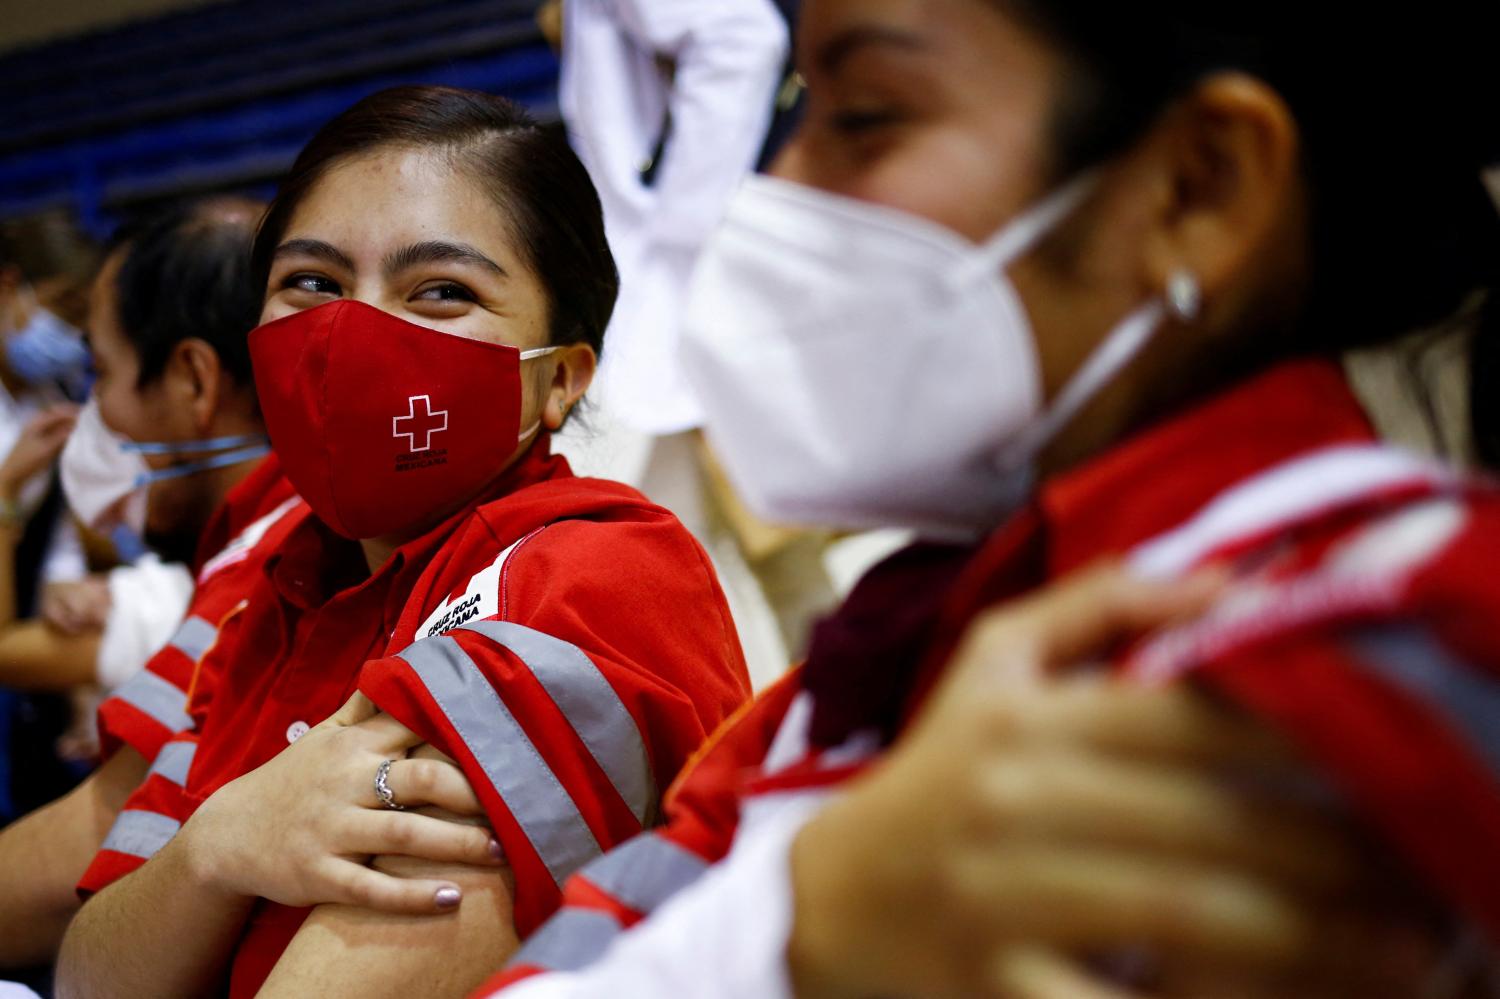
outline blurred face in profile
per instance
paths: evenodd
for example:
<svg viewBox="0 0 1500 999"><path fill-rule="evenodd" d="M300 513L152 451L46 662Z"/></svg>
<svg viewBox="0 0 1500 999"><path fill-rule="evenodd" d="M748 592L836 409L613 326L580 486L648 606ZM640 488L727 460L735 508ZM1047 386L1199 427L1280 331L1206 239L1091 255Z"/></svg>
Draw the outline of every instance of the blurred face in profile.
<svg viewBox="0 0 1500 999"><path fill-rule="evenodd" d="M1128 148L1092 168L1090 195L1049 235L1006 271L1025 304L1038 349L1045 394L1052 398L1112 329L1142 303L1162 296L1169 275L1185 267L1196 277L1208 306L1190 328L1166 323L1131 369L1110 384L1042 458L1047 471L1094 451L1162 402L1191 370L1210 370L1228 342L1290 303L1305 283L1306 241L1294 121L1280 97L1262 82L1241 74L1225 74L1186 94ZM981 244L1071 177L1056 143L1079 74L1058 44L996 0L808 0L801 11L797 57L808 88L805 120L772 169L783 178L920 216Z"/></svg>
<svg viewBox="0 0 1500 999"><path fill-rule="evenodd" d="M1062 62L1040 39L980 0L814 0L804 5L799 26L799 66L808 86L807 113L800 130L776 164L776 174L831 192L896 208L935 221L979 243L1047 190L1050 168L1047 129L1062 73Z"/></svg>
<svg viewBox="0 0 1500 999"><path fill-rule="evenodd" d="M202 435L191 409L179 401L197 392L193 373L174 351L160 375L142 383L140 353L121 322L119 277L129 246L112 253L100 270L90 290L87 333L95 374L92 394L104 423L111 429L137 442L169 442L198 440ZM203 477L190 475L153 482L148 490L146 525L148 542L163 555L190 559L196 544L198 531L216 501L203 495ZM165 468L190 456L145 455L145 462L153 469Z"/></svg>

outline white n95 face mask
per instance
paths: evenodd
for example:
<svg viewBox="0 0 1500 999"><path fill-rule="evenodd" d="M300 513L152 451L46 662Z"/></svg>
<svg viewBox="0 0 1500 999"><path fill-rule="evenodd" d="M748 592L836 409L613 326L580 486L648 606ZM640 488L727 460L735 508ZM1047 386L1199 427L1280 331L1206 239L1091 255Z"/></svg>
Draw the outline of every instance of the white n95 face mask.
<svg viewBox="0 0 1500 999"><path fill-rule="evenodd" d="M105 534L122 525L138 535L144 535L149 487L152 483L260 458L271 450L264 435L243 435L182 442L137 442L110 429L100 415L96 399L91 396L83 407L59 459L59 473L65 497L74 514L88 528ZM206 454L210 456L155 471L145 461L145 455Z"/></svg>
<svg viewBox="0 0 1500 999"><path fill-rule="evenodd" d="M1092 185L1088 177L1072 182L1018 217L981 246L923 218L766 176L748 178L700 259L683 324L683 361L704 409L706 430L736 486L753 509L773 521L846 527L909 527L929 537L972 537L992 527L1023 502L1033 485L1034 456L1138 352L1162 320L1161 303L1144 305L1112 331L1049 407L1044 404L1039 357L1029 318L1005 271L1074 209Z"/></svg>

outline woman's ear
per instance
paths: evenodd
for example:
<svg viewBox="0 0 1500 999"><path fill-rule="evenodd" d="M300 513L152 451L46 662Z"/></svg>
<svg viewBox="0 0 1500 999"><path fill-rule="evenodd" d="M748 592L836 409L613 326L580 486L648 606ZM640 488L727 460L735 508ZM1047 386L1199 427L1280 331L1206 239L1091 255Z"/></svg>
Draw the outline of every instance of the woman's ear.
<svg viewBox="0 0 1500 999"><path fill-rule="evenodd" d="M1166 194L1146 240L1143 278L1154 290L1166 289L1174 274L1191 273L1209 303L1234 284L1243 284L1242 275L1284 238L1298 198L1298 128L1290 110L1275 90L1254 77L1239 73L1223 73L1207 78L1169 111L1155 131L1152 152L1166 180Z"/></svg>
<svg viewBox="0 0 1500 999"><path fill-rule="evenodd" d="M598 357L593 347L583 343L575 343L563 347L559 350L542 417L545 426L552 432L560 429L568 414L586 392L593 380L598 364Z"/></svg>
<svg viewBox="0 0 1500 999"><path fill-rule="evenodd" d="M222 366L217 352L206 341L196 338L188 338L176 343L169 357L162 381L175 409L190 416L194 435L200 437L212 436L224 390Z"/></svg>

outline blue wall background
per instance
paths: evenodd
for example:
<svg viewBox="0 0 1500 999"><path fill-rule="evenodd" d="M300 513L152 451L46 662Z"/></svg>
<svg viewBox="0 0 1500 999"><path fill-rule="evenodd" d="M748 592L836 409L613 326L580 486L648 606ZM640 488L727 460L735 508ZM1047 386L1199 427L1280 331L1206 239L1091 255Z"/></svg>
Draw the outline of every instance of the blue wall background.
<svg viewBox="0 0 1500 999"><path fill-rule="evenodd" d="M484 90L517 99L546 121L557 118L557 62L533 22L536 0L235 0L30 49L0 58L0 219L61 206L73 208L86 231L103 237L121 216L172 196L232 190L269 194L302 145L320 125L364 95L390 85L413 82L439 83Z"/></svg>

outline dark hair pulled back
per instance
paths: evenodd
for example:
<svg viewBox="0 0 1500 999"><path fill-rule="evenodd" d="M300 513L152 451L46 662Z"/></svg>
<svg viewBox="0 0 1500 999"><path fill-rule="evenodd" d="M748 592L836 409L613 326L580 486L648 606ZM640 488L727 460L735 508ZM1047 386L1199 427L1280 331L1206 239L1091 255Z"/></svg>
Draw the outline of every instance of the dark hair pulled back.
<svg viewBox="0 0 1500 999"><path fill-rule="evenodd" d="M618 275L606 237L599 197L585 169L559 133L542 127L518 105L498 96L439 86L403 86L382 90L363 99L325 125L304 148L282 184L255 240L253 270L264 294L273 255L301 201L332 168L352 158L388 147L431 150L451 155L455 166L484 186L506 218L518 248L541 281L549 298L550 343L560 345L583 342L602 352L604 335L618 292Z"/></svg>

